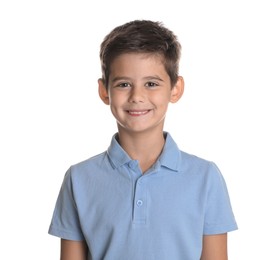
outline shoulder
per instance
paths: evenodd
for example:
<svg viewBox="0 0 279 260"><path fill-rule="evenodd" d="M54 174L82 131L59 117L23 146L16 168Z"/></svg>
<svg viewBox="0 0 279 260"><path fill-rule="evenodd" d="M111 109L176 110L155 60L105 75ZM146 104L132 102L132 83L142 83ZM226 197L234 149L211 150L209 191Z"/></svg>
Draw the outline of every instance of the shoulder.
<svg viewBox="0 0 279 260"><path fill-rule="evenodd" d="M89 167L89 168L93 166L102 165L107 156L107 151L100 153L89 158L79 162L71 166L72 168L77 169L85 169Z"/></svg>
<svg viewBox="0 0 279 260"><path fill-rule="evenodd" d="M187 152L179 148L179 147L169 133L166 133L166 144L162 155L161 160L164 165L176 170L181 173L182 173L186 176L199 177L197 176L208 177L214 175L219 175L220 171L219 170L214 162L209 160Z"/></svg>
<svg viewBox="0 0 279 260"><path fill-rule="evenodd" d="M80 197L85 199L89 192L90 194L99 188L97 187L108 182L109 178L111 175L113 170L110 163L106 152L104 152L99 154L85 160L72 165L68 169L64 177L63 186L73 194L76 200L79 200Z"/></svg>
<svg viewBox="0 0 279 260"><path fill-rule="evenodd" d="M180 151L180 166L189 168L188 167L197 169L202 170L217 169L217 168L216 164L212 161L205 159L196 155L191 154L184 151Z"/></svg>
<svg viewBox="0 0 279 260"><path fill-rule="evenodd" d="M101 153L84 160L70 166L67 172L67 175L70 175L70 178L74 179L77 177L79 178L83 176L85 177L89 175L92 175L92 173L97 173L101 171L99 170L106 168L108 164L107 152L103 152Z"/></svg>
<svg viewBox="0 0 279 260"><path fill-rule="evenodd" d="M203 179L203 181L216 182L223 181L223 177L221 172L215 162L202 158L196 155L190 154L186 152L182 151L180 151L180 155L179 172L188 176L194 177L199 179Z"/></svg>

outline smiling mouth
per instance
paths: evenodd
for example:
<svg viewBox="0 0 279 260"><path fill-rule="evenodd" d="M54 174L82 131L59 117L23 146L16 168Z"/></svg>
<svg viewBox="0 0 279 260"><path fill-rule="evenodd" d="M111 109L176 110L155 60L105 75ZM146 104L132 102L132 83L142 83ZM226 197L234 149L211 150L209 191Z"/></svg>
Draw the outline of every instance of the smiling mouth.
<svg viewBox="0 0 279 260"><path fill-rule="evenodd" d="M139 110L141 111L137 110L127 110L127 113L132 116L140 116L145 115L151 110Z"/></svg>

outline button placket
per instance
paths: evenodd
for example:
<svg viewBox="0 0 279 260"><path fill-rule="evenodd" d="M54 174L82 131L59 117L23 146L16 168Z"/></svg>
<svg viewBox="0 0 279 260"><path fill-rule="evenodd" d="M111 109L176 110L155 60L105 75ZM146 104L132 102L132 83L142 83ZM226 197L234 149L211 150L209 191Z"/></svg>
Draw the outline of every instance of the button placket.
<svg viewBox="0 0 279 260"><path fill-rule="evenodd" d="M133 223L136 224L145 224L146 222L146 208L147 204L146 197L146 188L144 184L143 185L142 180L139 179L136 184L135 189L134 203L133 218Z"/></svg>

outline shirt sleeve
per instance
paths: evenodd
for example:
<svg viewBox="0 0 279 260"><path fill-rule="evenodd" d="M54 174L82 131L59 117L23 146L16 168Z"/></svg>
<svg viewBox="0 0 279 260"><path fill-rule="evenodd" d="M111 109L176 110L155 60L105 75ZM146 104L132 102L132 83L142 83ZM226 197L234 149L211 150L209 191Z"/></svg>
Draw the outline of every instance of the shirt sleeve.
<svg viewBox="0 0 279 260"><path fill-rule="evenodd" d="M230 200L226 184L224 179L221 173L215 164L211 162L211 166L209 172L209 177L207 189L207 199L205 215L204 228L204 232L203 230L204 235L209 235L226 233L230 231L236 230L238 228L235 219L232 209Z"/></svg>
<svg viewBox="0 0 279 260"><path fill-rule="evenodd" d="M84 239L79 220L76 203L74 197L73 190L73 186L71 174L71 167L65 175L58 197L56 203L53 215L49 229L48 233L52 235L57 236L64 239L80 241Z"/></svg>

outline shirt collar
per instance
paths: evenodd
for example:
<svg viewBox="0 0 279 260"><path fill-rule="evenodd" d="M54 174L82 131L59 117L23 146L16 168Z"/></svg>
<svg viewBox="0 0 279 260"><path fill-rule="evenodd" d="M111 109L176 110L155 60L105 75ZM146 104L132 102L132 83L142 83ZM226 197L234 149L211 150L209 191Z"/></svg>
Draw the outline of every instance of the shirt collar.
<svg viewBox="0 0 279 260"><path fill-rule="evenodd" d="M180 151L177 145L169 133L165 132L164 131L165 139L166 139L164 147L162 152L160 156L158 161L160 162L161 166L163 166L175 171L178 171L178 169L180 161Z"/></svg>
<svg viewBox="0 0 279 260"><path fill-rule="evenodd" d="M117 140L117 132L112 138L111 143L107 151L108 156L113 168L117 168L131 161L132 160L129 156L120 145Z"/></svg>
<svg viewBox="0 0 279 260"><path fill-rule="evenodd" d="M164 132L165 140L165 144L162 152L157 162L158 163L162 166L170 169L174 171L178 171L178 168L180 160L180 151L177 145L174 141L171 136L168 132ZM113 168L117 168L133 160L129 157L129 156L123 149L118 142L116 138L118 134L115 134L112 138L111 143L107 151L108 156Z"/></svg>

